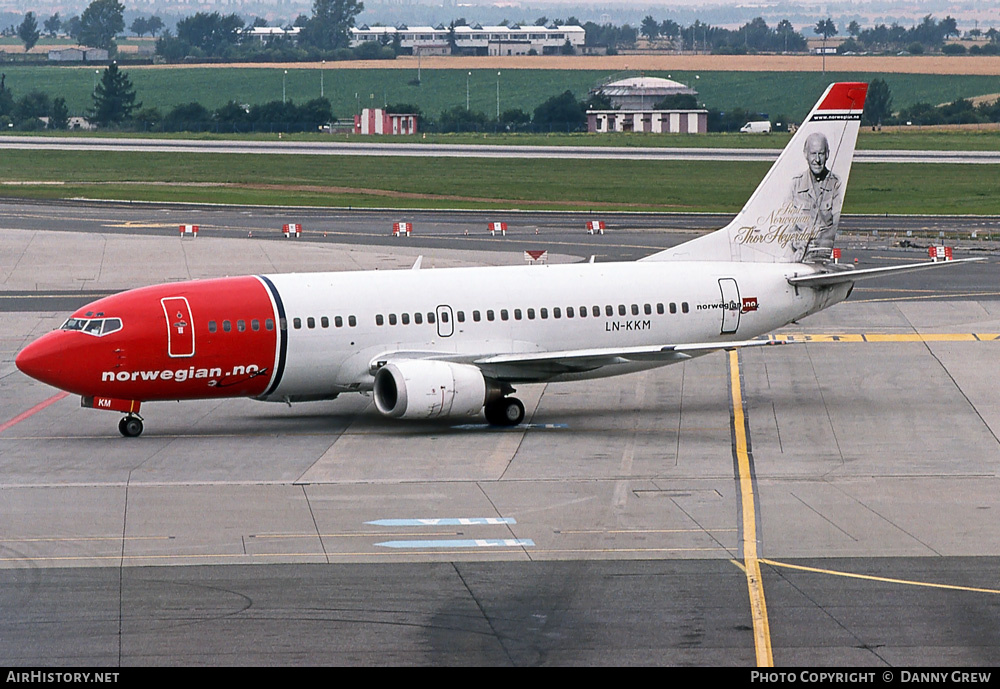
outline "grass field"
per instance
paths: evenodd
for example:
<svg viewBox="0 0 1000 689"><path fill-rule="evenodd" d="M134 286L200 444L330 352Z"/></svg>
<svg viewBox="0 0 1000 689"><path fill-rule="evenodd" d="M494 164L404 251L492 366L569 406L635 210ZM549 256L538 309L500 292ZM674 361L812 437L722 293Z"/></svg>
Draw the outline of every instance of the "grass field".
<svg viewBox="0 0 1000 689"><path fill-rule="evenodd" d="M750 149L783 148L790 139L790 134L777 132L769 135L758 135L735 133L712 133L700 135L666 135L635 133L614 133L595 135L582 133L522 134L419 134L415 136L379 136L365 137L365 141L383 143L401 143L551 146L644 147L688 147ZM935 150L1000 151L1000 124L964 128L902 127L875 132L865 128L860 129L858 150ZM144 134L144 138L165 139L273 141L278 137L270 133L243 134L239 135L207 133ZM357 142L359 137L343 134L296 133L282 135L284 140L318 142ZM97 131L93 132L75 132L74 136L124 138L133 137L135 133ZM26 134L33 136L66 136L65 132L40 131ZM24 132L11 132L20 136Z"/></svg>
<svg viewBox="0 0 1000 689"><path fill-rule="evenodd" d="M373 69L311 68L290 66L151 68L125 67L144 106L167 111L176 105L196 101L213 110L231 100L249 104L262 103L287 97L300 104L323 93L331 100L336 117L350 117L361 107L398 103L414 104L433 118L445 109L466 105L467 84L470 109L496 116L498 72L494 69L421 69L419 86L417 65L410 61L411 68ZM922 101L935 104L1000 92L997 76L847 72L772 72L674 71L647 73L652 76L667 76L696 88L706 107L723 110L742 108L793 121L800 120L830 82L837 80L868 80L880 76L890 85L896 109ZM530 113L547 98L569 90L580 98L612 72L599 70L513 69L499 72L500 111L518 108ZM83 114L89 109L100 66L30 66L5 64L6 85L17 99L34 90L65 98L72 114Z"/></svg>
<svg viewBox="0 0 1000 689"><path fill-rule="evenodd" d="M534 160L451 158L405 158L192 154L144 154L139 156L116 152L47 152L43 157L30 151L11 150L4 153L3 195L38 198L86 198L246 204L418 208L502 208L736 212L768 169L768 163L662 162L594 160ZM1000 166L974 165L855 164L844 212L867 213L1000 214Z"/></svg>

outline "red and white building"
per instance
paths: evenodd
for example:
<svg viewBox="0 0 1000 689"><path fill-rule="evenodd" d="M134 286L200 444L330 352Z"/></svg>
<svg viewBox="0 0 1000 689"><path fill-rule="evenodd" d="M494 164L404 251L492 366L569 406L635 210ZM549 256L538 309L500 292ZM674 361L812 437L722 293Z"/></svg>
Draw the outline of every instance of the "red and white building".
<svg viewBox="0 0 1000 689"><path fill-rule="evenodd" d="M366 135L377 134L399 135L416 134L417 128L418 114L407 114L389 113L379 108L363 108L361 115L355 115L354 133Z"/></svg>

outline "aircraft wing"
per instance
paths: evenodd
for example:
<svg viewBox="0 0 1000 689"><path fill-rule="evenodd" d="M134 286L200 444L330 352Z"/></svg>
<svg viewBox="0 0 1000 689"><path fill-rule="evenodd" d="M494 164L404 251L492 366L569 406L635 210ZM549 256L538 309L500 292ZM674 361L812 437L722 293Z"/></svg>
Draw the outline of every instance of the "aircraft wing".
<svg viewBox="0 0 1000 689"><path fill-rule="evenodd" d="M428 351L404 351L386 352L373 359L370 367L372 372L390 362L402 360L434 360L473 365L481 369L485 377L513 381L542 381L560 374L589 372L609 365L647 362L665 364L679 362L714 351L739 348L790 344L790 342L767 339L643 346L616 348L604 348L477 355Z"/></svg>
<svg viewBox="0 0 1000 689"><path fill-rule="evenodd" d="M474 359L470 362L483 370L484 374L500 379L524 379L535 378L542 379L556 374L589 372L608 365L646 362L663 364L682 361L713 351L749 347L777 345L785 342L766 339L750 340L616 348L603 348L490 355Z"/></svg>
<svg viewBox="0 0 1000 689"><path fill-rule="evenodd" d="M798 286L824 286L872 278L881 277L887 274L901 272L908 272L962 263L987 260L984 256L972 258L933 262L927 261L919 263L864 269L856 269L850 268L820 272L788 278L790 284Z"/></svg>

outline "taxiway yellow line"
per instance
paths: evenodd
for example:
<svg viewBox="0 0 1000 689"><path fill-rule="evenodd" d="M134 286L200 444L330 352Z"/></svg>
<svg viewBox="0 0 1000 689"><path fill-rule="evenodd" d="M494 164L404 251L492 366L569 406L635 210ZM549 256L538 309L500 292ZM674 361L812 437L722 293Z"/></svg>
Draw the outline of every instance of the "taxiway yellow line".
<svg viewBox="0 0 1000 689"><path fill-rule="evenodd" d="M765 596L757 552L756 521L753 487L740 377L739 356L737 351L730 351L729 358L733 417L734 449L736 456L740 489L743 536L743 569L746 575L754 633L757 667L774 667Z"/></svg>
<svg viewBox="0 0 1000 689"><path fill-rule="evenodd" d="M765 559L759 560L770 566L820 574L902 585L970 592L994 594L1000 594L1000 589L995 589L974 587L927 582L860 574L842 571L798 565Z"/></svg>

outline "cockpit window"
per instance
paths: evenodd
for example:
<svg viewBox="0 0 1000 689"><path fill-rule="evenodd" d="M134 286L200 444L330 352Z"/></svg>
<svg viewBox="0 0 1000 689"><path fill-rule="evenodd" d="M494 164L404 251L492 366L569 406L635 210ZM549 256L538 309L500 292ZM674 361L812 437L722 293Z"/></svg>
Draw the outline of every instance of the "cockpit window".
<svg viewBox="0 0 1000 689"><path fill-rule="evenodd" d="M120 318L70 318L62 325L60 329L65 330L70 330L83 331L96 336L101 336L121 330L123 326Z"/></svg>

